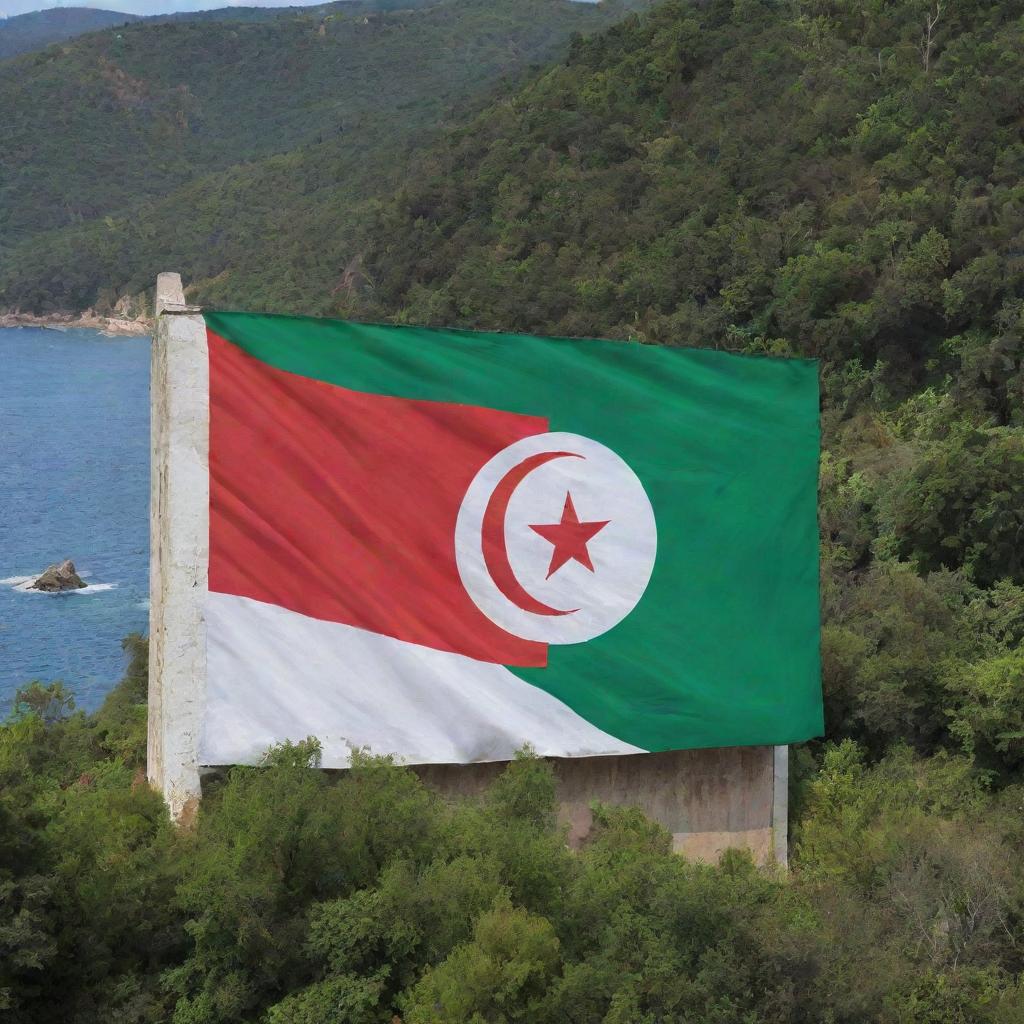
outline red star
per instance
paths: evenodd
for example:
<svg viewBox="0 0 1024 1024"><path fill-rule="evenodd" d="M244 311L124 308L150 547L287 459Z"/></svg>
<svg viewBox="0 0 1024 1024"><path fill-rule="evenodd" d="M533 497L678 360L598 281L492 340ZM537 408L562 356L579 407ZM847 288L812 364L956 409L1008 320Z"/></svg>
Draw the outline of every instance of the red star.
<svg viewBox="0 0 1024 1024"><path fill-rule="evenodd" d="M570 560L576 560L592 573L594 569L586 544L611 521L580 522L573 505L571 494L567 492L561 520L558 524L530 525L531 529L554 545L546 579Z"/></svg>

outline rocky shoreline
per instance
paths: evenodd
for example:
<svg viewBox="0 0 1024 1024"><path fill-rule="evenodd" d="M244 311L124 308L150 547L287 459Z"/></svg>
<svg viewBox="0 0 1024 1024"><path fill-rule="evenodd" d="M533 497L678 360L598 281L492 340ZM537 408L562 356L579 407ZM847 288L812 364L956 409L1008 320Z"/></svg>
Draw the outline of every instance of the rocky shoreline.
<svg viewBox="0 0 1024 1024"><path fill-rule="evenodd" d="M138 336L150 334L153 326L151 318L142 316L138 317L111 316L98 313L91 309L77 313L55 313L44 315L39 315L10 311L0 312L0 328L31 326L56 329L69 328L85 328L94 329L111 336Z"/></svg>
<svg viewBox="0 0 1024 1024"><path fill-rule="evenodd" d="M45 592L62 592L70 590L84 589L88 586L79 575L74 564L71 560L67 559L61 562L50 565L27 588Z"/></svg>

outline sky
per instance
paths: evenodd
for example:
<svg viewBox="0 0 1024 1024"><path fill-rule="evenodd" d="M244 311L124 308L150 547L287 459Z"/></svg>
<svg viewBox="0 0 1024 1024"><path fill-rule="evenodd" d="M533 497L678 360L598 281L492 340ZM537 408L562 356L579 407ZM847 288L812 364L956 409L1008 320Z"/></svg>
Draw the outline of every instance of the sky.
<svg viewBox="0 0 1024 1024"><path fill-rule="evenodd" d="M19 14L61 6L78 7L92 7L121 12L146 15L202 10L231 6L250 6L267 7L290 6L308 6L325 0L103 0L99 2L70 2L64 3L42 2L38 0L0 0L0 18L9 17ZM597 0L578 0L578 2L597 2Z"/></svg>

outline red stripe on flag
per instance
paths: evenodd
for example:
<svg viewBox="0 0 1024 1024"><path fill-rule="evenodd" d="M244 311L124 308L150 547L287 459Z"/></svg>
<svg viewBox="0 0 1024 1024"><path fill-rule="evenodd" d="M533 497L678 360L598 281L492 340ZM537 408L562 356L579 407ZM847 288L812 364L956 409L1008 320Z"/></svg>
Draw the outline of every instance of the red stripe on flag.
<svg viewBox="0 0 1024 1024"><path fill-rule="evenodd" d="M454 542L456 520L464 493L480 467L508 444L549 429L545 419L472 406L404 399L357 392L273 368L251 357L230 342L208 330L210 371L210 590L252 598L323 620L340 622L417 644L504 665L545 666L547 646L508 635L481 613L463 588L456 565Z"/></svg>

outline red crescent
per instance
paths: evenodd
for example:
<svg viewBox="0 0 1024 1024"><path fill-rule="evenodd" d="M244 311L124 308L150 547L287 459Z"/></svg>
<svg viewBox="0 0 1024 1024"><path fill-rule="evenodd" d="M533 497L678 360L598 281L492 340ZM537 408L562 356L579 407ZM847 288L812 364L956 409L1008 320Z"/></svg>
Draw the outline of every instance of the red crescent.
<svg viewBox="0 0 1024 1024"><path fill-rule="evenodd" d="M481 536L482 551L486 568L502 595L522 610L540 615L555 616L570 614L578 609L561 610L542 603L526 590L515 575L510 562L505 541L505 521L509 503L515 491L530 472L548 462L563 457L584 458L570 451L540 452L529 456L509 470L501 479L490 496L482 519Z"/></svg>

